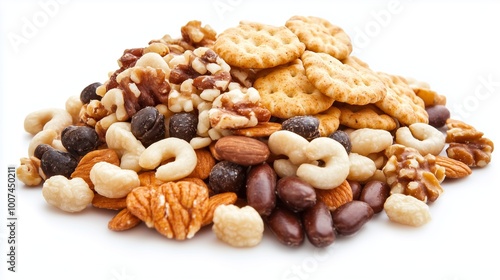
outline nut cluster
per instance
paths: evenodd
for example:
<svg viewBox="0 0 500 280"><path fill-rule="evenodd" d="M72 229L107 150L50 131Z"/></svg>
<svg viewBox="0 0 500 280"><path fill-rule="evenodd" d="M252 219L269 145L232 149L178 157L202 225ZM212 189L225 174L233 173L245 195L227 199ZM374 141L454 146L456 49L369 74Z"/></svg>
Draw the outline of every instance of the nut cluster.
<svg viewBox="0 0 500 280"><path fill-rule="evenodd" d="M445 97L435 92L425 83L395 75L373 72L366 63L350 55L353 46L341 28L331 28L323 33L336 38L311 38L310 30L320 21L322 29L331 24L319 18L296 17L284 27L272 27L262 24L244 23L219 35L209 26L193 20L181 28L181 38L166 35L142 48L126 49L118 60L118 67L104 83L93 83L84 88L79 96L68 98L65 109L43 109L27 115L23 126L33 137L17 171L19 179L28 186L42 186L42 195L49 204L68 212L81 212L90 205L117 212L107 225L111 231L125 231L143 223L169 239L182 240L193 238L202 228L210 225L218 239L234 247L251 247L260 243L266 226L283 245L296 247L307 241L317 247L329 246L339 236L352 235L377 214L384 211L391 221L412 226L421 226L430 220L429 204L442 196L444 178L465 178L476 168L488 166L494 147L493 142L469 124L451 119ZM291 114L291 108L278 108L284 103L282 83L287 83L285 95L311 110L300 111L318 114ZM319 55L313 51L336 42L344 45L326 49L343 51ZM360 84L373 95L368 101L357 95ZM230 49L224 45L234 39L247 50ZM233 51L241 51L241 61L234 61ZM325 72L340 79L324 79ZM256 62L251 57L260 54ZM316 39L324 42L318 47ZM339 80L348 84L336 85ZM270 44L273 48L261 47Z"/></svg>

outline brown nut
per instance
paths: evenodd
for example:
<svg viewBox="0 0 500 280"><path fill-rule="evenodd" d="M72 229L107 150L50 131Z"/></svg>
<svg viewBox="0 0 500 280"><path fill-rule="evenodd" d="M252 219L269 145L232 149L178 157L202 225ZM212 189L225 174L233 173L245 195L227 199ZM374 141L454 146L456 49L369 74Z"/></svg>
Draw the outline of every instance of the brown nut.
<svg viewBox="0 0 500 280"><path fill-rule="evenodd" d="M355 233L362 228L362 226L372 218L374 214L373 210L370 205L362 201L355 200L345 204L333 211L332 216L333 220L333 224L338 234L343 235L351 235Z"/></svg>
<svg viewBox="0 0 500 280"><path fill-rule="evenodd" d="M124 208L115 215L108 223L108 229L115 231L122 231L130 229L136 226L141 223L141 220L135 216L126 208Z"/></svg>
<svg viewBox="0 0 500 280"><path fill-rule="evenodd" d="M298 177L294 176L288 176L278 180L276 188L277 194L281 201L291 210L297 212L303 210L316 204L316 193L314 188L309 184L303 180Z"/></svg>
<svg viewBox="0 0 500 280"><path fill-rule="evenodd" d="M307 209L303 212L302 219L306 235L309 241L316 247L325 247L331 244L335 241L336 237L335 230L333 226L333 222L331 213L326 205L322 201L318 201L315 205Z"/></svg>
<svg viewBox="0 0 500 280"><path fill-rule="evenodd" d="M115 150L111 149L101 149L99 150L91 151L81 158L81 159L73 173L71 174L71 178L79 177L83 179L87 183L91 189L94 189L94 185L90 179L90 171L95 164L99 162L107 162L118 166L120 164L120 160L118 155Z"/></svg>
<svg viewBox="0 0 500 280"><path fill-rule="evenodd" d="M277 175L273 168L267 163L253 166L247 175L246 188L246 197L248 205L253 207L261 216L268 216L272 212L276 204L276 193Z"/></svg>
<svg viewBox="0 0 500 280"><path fill-rule="evenodd" d="M384 182L378 181L370 181L364 185L359 200L367 203L372 208L374 213L380 213L384 208L384 204L386 200L390 194L390 189L389 185Z"/></svg>
<svg viewBox="0 0 500 280"><path fill-rule="evenodd" d="M273 233L280 243L290 247L294 247L298 246L302 244L304 240L304 232L300 217L296 214L284 208L277 207L266 220L269 227Z"/></svg>
<svg viewBox="0 0 500 280"><path fill-rule="evenodd" d="M353 200L353 192L352 188L350 184L346 179L344 182L338 186L332 189L325 190L321 189L315 189L316 193L317 199L320 200L326 204L330 211L333 211L344 204L349 202ZM361 188L361 185L358 186Z"/></svg>
<svg viewBox="0 0 500 280"><path fill-rule="evenodd" d="M218 140L215 145L216 154L225 160L245 166L249 166L262 163L266 161L270 154L270 150L266 144L253 138L242 136L225 136Z"/></svg>
<svg viewBox="0 0 500 280"><path fill-rule="evenodd" d="M446 177L444 178L455 178L453 179L461 178L465 177L471 174L472 172L471 168L464 163L458 160L443 156L436 156L436 164L445 168L445 173Z"/></svg>

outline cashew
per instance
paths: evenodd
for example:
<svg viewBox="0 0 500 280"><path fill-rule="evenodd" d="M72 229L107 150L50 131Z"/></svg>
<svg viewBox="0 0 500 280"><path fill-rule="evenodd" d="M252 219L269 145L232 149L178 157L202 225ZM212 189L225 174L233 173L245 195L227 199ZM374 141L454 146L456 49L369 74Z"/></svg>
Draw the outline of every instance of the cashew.
<svg viewBox="0 0 500 280"><path fill-rule="evenodd" d="M303 149L306 156L309 160L309 162L316 160L321 160L325 163L324 167L308 163L301 164L297 170L297 176L310 184L314 187L320 189L331 189L338 186L346 179L349 174L349 168L350 164L348 155L345 149L339 142L327 137L320 137L314 139Z"/></svg>
<svg viewBox="0 0 500 280"><path fill-rule="evenodd" d="M390 132L381 129L363 128L352 131L349 135L351 142L352 147L351 152L366 156L372 153L376 153L382 151L386 148L393 144L393 138Z"/></svg>
<svg viewBox="0 0 500 280"><path fill-rule="evenodd" d="M377 169L374 161L367 157L356 153L351 152L349 155L350 166L349 169L349 174L347 177L348 180L359 181L364 181L373 176Z"/></svg>
<svg viewBox="0 0 500 280"><path fill-rule="evenodd" d="M142 169L139 163L139 158L142 153L145 149L141 142L135 138L135 137L131 132L131 124L127 122L115 122L107 129L105 138L108 148L114 149L119 155L121 158L120 168L124 169L128 169L133 170L137 172Z"/></svg>
<svg viewBox="0 0 500 280"><path fill-rule="evenodd" d="M138 175L135 171L123 169L113 164L106 162L98 162L90 169L90 179L94 185L94 190L101 195L110 198L120 198L124 197L133 189L140 186L140 181Z"/></svg>
<svg viewBox="0 0 500 280"><path fill-rule="evenodd" d="M424 156L428 154L437 155L441 152L445 145L446 136L436 128L430 125L423 123L415 123L407 127L400 127L396 132L396 137L395 139L396 143L401 144L405 146L414 148L418 150L420 154Z"/></svg>
<svg viewBox="0 0 500 280"><path fill-rule="evenodd" d="M25 131L33 135L34 135L43 130L51 129L55 131L59 134L66 127L72 124L73 119L70 113L63 109L53 108L49 109L44 109L33 112L27 115L24 121L24 127Z"/></svg>
<svg viewBox="0 0 500 280"><path fill-rule="evenodd" d="M75 124L79 122L80 118L80 112L83 105L78 95L73 95L68 98L65 104L65 108L68 113L72 116L73 124Z"/></svg>
<svg viewBox="0 0 500 280"><path fill-rule="evenodd" d="M140 166L145 169L153 169L157 168L155 175L157 179L164 181L174 181L186 177L195 169L197 162L197 156L192 146L187 141L174 137L170 137L154 143L147 148L140 156L139 161ZM169 162L159 167L162 161L169 159L175 157L174 162Z"/></svg>
<svg viewBox="0 0 500 280"><path fill-rule="evenodd" d="M293 132L286 130L281 130L275 132L270 135L268 143L271 152L276 155L286 155L289 159L292 164L301 164L310 161L306 155L303 150L309 143L306 139L299 135Z"/></svg>
<svg viewBox="0 0 500 280"><path fill-rule="evenodd" d="M116 116L118 121L124 121L128 119L129 117L126 111L124 104L124 99L122 90L121 90L117 88L112 88L114 89L111 89L107 92L106 93L101 100L101 104L104 106L107 111L112 112L116 112Z"/></svg>
<svg viewBox="0 0 500 280"><path fill-rule="evenodd" d="M64 211L71 212L78 212L83 210L90 204L94 197L94 193L83 179L78 177L70 180L61 175L55 175L46 180L43 185L42 194L46 201L50 204Z"/></svg>

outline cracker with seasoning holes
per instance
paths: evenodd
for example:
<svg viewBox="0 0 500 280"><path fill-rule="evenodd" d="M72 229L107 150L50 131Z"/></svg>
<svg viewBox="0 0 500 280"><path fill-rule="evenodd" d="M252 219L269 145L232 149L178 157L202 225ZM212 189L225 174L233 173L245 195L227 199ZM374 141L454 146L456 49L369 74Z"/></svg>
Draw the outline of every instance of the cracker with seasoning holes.
<svg viewBox="0 0 500 280"><path fill-rule="evenodd" d="M258 77L253 86L257 89L261 96L260 103L270 111L272 115L281 118L290 118L296 116L312 115L326 110L333 104L334 99L323 94L308 80L302 61L298 59L293 62L284 66L277 67L270 71L266 71L264 75Z"/></svg>
<svg viewBox="0 0 500 280"><path fill-rule="evenodd" d="M340 60L347 58L351 53L353 48L350 37L347 34L343 29L322 18L311 16L293 16L284 24L297 35L300 41L306 45L306 49L310 51L327 53Z"/></svg>
<svg viewBox="0 0 500 280"><path fill-rule="evenodd" d="M306 70L306 74L310 82L324 94L332 98L337 101L355 105L364 105L377 102L383 98L386 91L386 87L376 74L368 68L358 68L342 62L329 54L323 53L317 53L306 50L302 56L302 60Z"/></svg>
<svg viewBox="0 0 500 280"><path fill-rule="evenodd" d="M300 57L305 50L305 46L294 33L284 26L275 26L254 22L246 21L242 21L238 26L227 29L218 35L214 45L214 49L229 65L244 68L252 68L257 69L270 68L291 62Z"/></svg>
<svg viewBox="0 0 500 280"><path fill-rule="evenodd" d="M385 97L381 100L375 103L375 105L387 114L397 119L402 125L410 125L414 123L428 123L428 115L425 109L424 101L416 95L412 88L408 85L407 81L402 77L381 72L377 73L381 81L383 81L386 86L387 91Z"/></svg>

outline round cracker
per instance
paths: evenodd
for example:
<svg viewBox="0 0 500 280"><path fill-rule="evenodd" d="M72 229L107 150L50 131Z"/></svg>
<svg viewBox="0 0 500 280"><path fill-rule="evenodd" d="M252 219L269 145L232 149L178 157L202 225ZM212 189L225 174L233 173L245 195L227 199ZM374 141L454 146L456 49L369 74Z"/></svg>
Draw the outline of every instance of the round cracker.
<svg viewBox="0 0 500 280"><path fill-rule="evenodd" d="M254 68L256 69L269 68L288 63L300 57L305 49L305 46L294 33L284 26L275 26L254 22L243 21L236 27L230 28L222 32L217 38L213 47L216 53L226 61L229 65L244 68Z"/></svg>
<svg viewBox="0 0 500 280"><path fill-rule="evenodd" d="M302 59L309 81L324 94L338 101L354 105L364 105L376 102L380 100L384 97L386 90L384 83L377 77L377 75L368 68L356 68L348 64L343 63L329 54L323 53L317 53L307 50L302 54Z"/></svg>
<svg viewBox="0 0 500 280"><path fill-rule="evenodd" d="M397 119L402 125L409 125L420 122L423 123L428 123L428 115L425 109L425 105L423 100L417 96L411 87L407 83L403 77L380 72L377 74L382 82L383 81L386 86L387 90L385 97L381 100L375 103L375 105L387 114Z"/></svg>
<svg viewBox="0 0 500 280"><path fill-rule="evenodd" d="M377 129L381 129L389 131L396 129L398 125L394 118L384 113L377 107L372 104L362 105L363 106L355 105L351 105L343 103L336 103L335 106L341 111L339 120L341 125L352 128L356 129L367 128Z"/></svg>
<svg viewBox="0 0 500 280"><path fill-rule="evenodd" d="M304 67L301 60L298 59L289 65L277 67L261 76L254 82L253 86L259 92L261 104L269 110L273 116L281 118L290 118L295 116L312 115L328 109L333 104L334 99L323 94L310 83L306 75Z"/></svg>
<svg viewBox="0 0 500 280"><path fill-rule="evenodd" d="M340 60L347 58L351 53L353 48L351 40L347 33L341 28L332 24L325 19L311 16L294 16L285 23L285 25L296 34L300 41L306 45L306 49L316 52L320 52L327 53Z"/></svg>

